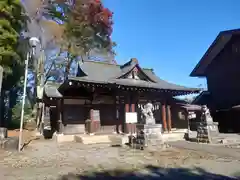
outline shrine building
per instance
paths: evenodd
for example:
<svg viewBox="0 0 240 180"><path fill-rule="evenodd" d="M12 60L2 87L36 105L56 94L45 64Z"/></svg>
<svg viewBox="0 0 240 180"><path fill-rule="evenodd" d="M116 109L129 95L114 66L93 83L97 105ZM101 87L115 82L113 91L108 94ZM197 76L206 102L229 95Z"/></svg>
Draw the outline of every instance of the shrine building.
<svg viewBox="0 0 240 180"><path fill-rule="evenodd" d="M139 122L141 117L141 109L146 103L151 102L154 106L153 112L157 124L162 124L163 132L169 132L176 128L187 128L187 121L180 119L178 115L179 111L179 106L175 101L174 96L185 95L195 93L199 93L200 89L196 88L190 88L170 83L161 79L154 73L153 69L142 68L136 59L134 58L123 65L111 64L93 61L84 61L78 64L77 74L73 77L68 77L67 80L60 84L48 82L45 87L44 92L45 116L45 120L49 117L52 129L58 133L69 134L94 133L96 134L107 133L130 133L136 131L136 125L126 120L126 114L130 112L136 114L137 122ZM86 119L91 125L91 131L86 126Z"/></svg>

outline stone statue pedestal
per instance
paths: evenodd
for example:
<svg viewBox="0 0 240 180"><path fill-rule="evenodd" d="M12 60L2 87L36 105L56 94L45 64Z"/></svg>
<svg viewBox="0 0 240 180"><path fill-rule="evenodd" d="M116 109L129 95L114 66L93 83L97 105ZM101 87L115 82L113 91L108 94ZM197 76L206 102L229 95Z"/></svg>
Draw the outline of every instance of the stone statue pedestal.
<svg viewBox="0 0 240 180"><path fill-rule="evenodd" d="M214 136L218 136L219 135L218 122L207 122L206 125L209 131L210 135L214 137Z"/></svg>
<svg viewBox="0 0 240 180"><path fill-rule="evenodd" d="M10 137L8 138L0 139L0 149L11 150L18 150L18 148L19 138L17 137Z"/></svg>
<svg viewBox="0 0 240 180"><path fill-rule="evenodd" d="M161 133L162 129L162 125L160 124L137 124L136 127L137 128L137 132L139 132L143 131L144 133L145 142L145 146L152 145L157 145L162 143L162 135Z"/></svg>
<svg viewBox="0 0 240 180"><path fill-rule="evenodd" d="M217 122L213 122L213 118L212 118L209 110L206 105L204 105L202 106L202 110L201 123L200 121L197 125L197 140L198 142L202 142L215 143L215 141L217 137L219 134L218 124Z"/></svg>
<svg viewBox="0 0 240 180"><path fill-rule="evenodd" d="M210 122L202 122L198 123L197 132L197 137L198 141L203 142L201 141L212 143L214 143L214 139L218 137L219 133L218 124L218 122L214 122L208 121Z"/></svg>

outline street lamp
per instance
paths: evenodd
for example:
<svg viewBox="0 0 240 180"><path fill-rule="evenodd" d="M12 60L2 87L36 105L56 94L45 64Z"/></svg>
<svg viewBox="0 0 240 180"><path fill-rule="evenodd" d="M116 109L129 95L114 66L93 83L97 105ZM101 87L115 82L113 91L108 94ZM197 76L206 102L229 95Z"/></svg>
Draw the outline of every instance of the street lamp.
<svg viewBox="0 0 240 180"><path fill-rule="evenodd" d="M19 138L18 151L20 152L22 149L22 135L23 129L24 113L25 100L26 94L27 83L28 69L29 60L31 57L35 57L36 51L36 47L40 42L38 38L34 37L33 37L29 39L30 50L27 54L27 59L25 61L25 68L24 83L23 96L22 103L21 114L20 127Z"/></svg>

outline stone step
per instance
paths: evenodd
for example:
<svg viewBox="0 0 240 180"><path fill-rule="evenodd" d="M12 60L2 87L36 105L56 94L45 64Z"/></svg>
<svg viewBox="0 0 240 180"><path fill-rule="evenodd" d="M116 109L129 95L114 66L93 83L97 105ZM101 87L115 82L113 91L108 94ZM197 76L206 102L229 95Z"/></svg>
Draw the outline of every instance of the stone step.
<svg viewBox="0 0 240 180"><path fill-rule="evenodd" d="M185 133L183 132L177 132L179 133L174 133L162 134L162 137L163 141L174 141L183 140L184 138Z"/></svg>
<svg viewBox="0 0 240 180"><path fill-rule="evenodd" d="M129 136L127 135L109 135L109 139L111 143L112 146L121 146L126 144L129 143Z"/></svg>
<svg viewBox="0 0 240 180"><path fill-rule="evenodd" d="M78 142L85 144L93 144L104 143L108 143L110 144L111 142L108 135L91 135L93 136L89 135L75 135L75 141Z"/></svg>
<svg viewBox="0 0 240 180"><path fill-rule="evenodd" d="M70 135L56 134L57 135L53 136L54 140L55 138L58 143L73 142L75 141L75 136L74 135Z"/></svg>

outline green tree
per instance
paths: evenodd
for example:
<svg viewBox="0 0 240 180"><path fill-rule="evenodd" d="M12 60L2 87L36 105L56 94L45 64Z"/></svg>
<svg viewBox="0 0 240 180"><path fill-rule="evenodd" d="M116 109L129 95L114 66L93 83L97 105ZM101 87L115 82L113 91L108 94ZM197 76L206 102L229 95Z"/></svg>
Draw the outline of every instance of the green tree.
<svg viewBox="0 0 240 180"><path fill-rule="evenodd" d="M27 23L27 19L22 6L20 0L0 0L0 12L1 16L0 23L0 64L4 69L2 86L1 97L1 125L7 125L4 122L4 115L6 111L4 100L6 96L6 92L12 95L9 100L10 110L16 102L16 89L19 84L21 78L23 74L24 67L23 54L19 48L20 38L20 34L25 27ZM13 94L11 94L14 93L14 97Z"/></svg>

